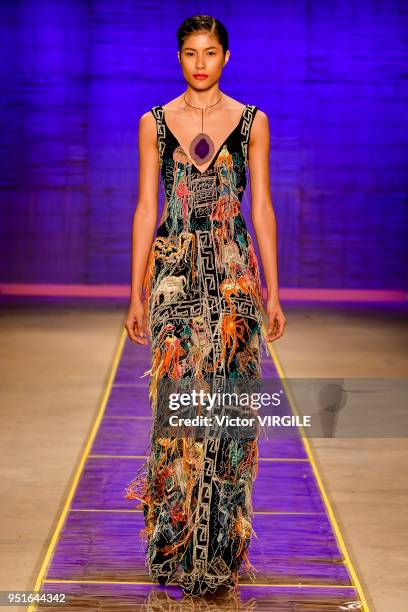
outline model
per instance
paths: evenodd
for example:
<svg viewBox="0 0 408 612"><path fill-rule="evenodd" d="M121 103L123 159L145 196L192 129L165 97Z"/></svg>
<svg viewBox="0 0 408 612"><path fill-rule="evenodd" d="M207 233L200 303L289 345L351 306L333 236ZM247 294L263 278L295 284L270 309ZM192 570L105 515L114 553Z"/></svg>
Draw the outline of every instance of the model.
<svg viewBox="0 0 408 612"><path fill-rule="evenodd" d="M153 418L156 419L160 381L167 380L207 384L209 379L260 380L260 355L267 342L275 340L283 334L285 320L278 297L275 217L270 196L269 179L269 126L266 114L254 105L241 103L222 92L219 87L220 74L230 59L227 30L218 20L208 16L195 16L184 21L177 32L179 61L187 86L182 94L166 104L155 106L141 117L139 127L139 196L133 224L132 289L126 328L130 338L141 345L151 342L150 394ZM226 436L194 438L151 435L151 455L127 488L125 498L142 502L145 526L141 534L147 538L147 561L151 578L162 584L169 583L179 566L181 572L177 580L187 594L198 595L223 587L231 590L237 585L239 570L244 560L247 572L251 570L248 549L252 534L252 485L258 469L258 439L237 439ZM267 292L265 318L259 268L252 240L239 207L247 184L247 169L250 173L252 202L251 214L262 260ZM159 174L165 191L164 209L156 234ZM266 329L265 338L261 330L264 318Z"/></svg>

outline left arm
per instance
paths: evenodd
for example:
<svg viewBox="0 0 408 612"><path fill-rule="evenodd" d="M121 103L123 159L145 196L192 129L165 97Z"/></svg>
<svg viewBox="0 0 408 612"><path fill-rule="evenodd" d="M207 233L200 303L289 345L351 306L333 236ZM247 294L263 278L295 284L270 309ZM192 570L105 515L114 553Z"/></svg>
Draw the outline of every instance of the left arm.
<svg viewBox="0 0 408 612"><path fill-rule="evenodd" d="M260 252L267 289L267 309L268 319L266 341L274 341L283 335L286 320L279 302L278 287L277 256L277 228L275 215L271 199L270 190L269 165L270 135L268 116L258 108L252 125L249 146L248 160L252 201L251 216Z"/></svg>

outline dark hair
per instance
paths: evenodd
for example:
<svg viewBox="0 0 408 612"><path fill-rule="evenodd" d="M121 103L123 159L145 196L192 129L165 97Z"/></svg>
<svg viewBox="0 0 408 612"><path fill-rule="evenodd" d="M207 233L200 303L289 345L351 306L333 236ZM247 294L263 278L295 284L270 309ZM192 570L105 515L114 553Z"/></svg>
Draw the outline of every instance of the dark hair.
<svg viewBox="0 0 408 612"><path fill-rule="evenodd" d="M185 19L178 29L177 34L178 45L179 51L181 51L185 38L191 34L191 33L206 30L211 33L215 34L223 48L224 54L228 49L228 34L226 29L222 23L217 19L207 15L197 15L192 17Z"/></svg>

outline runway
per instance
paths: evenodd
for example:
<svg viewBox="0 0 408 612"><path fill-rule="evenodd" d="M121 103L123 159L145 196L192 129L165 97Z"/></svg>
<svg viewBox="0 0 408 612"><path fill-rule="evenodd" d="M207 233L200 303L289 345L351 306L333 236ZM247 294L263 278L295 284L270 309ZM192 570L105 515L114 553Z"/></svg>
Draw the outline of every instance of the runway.
<svg viewBox="0 0 408 612"><path fill-rule="evenodd" d="M65 592L70 595L70 604L63 609L133 609L137 610L198 609L197 598L183 597L181 589L174 585L163 587L152 583L147 572L142 543L136 534L143 525L142 512L122 497L124 488L143 461L149 447L150 406L147 400L147 377L140 379L149 359L149 347L134 346L123 331L114 359L108 383L96 418L87 440L61 515L41 567L35 588L45 593ZM253 526L257 536L251 543L249 554L251 562L257 569L255 580L242 573L237 593L227 595L214 609L214 601L207 605L213 609L273 610L319 611L350 610L368 610L365 596L345 545L328 497L323 485L307 440L300 437L289 439L260 440L259 470L253 491ZM263 365L264 376L284 378L284 372L270 343L270 357ZM29 610L55 609L49 606L32 605ZM199 610L206 609L202 599Z"/></svg>

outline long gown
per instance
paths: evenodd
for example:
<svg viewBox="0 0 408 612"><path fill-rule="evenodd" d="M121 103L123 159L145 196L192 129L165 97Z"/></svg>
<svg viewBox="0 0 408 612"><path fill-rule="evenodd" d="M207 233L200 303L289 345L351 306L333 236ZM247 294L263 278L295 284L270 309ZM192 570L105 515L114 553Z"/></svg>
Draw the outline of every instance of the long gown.
<svg viewBox="0 0 408 612"><path fill-rule="evenodd" d="M194 165L166 123L163 106L155 106L151 110L156 120L160 169L165 195L164 219L157 229L144 279L145 317L151 341L151 368L143 375L150 375L149 392L154 422L157 409L160 382L166 379L196 382L202 380L261 380L260 352L266 345L262 335L263 304L258 263L252 240L240 210L241 201L247 184L248 148L251 126L258 107L246 105L236 126L227 137L203 173ZM225 436L196 438L162 437L151 433L151 454L125 490L125 499L141 501L144 514L145 528L138 534L147 540L147 562L151 578L163 584L170 581L181 563L181 575L176 581L186 593L196 595L214 591L220 585L232 590L238 582L239 568L244 560L247 572L257 569L249 562L248 548L254 532L252 525L252 484L258 472L258 442L256 437L240 439Z"/></svg>

